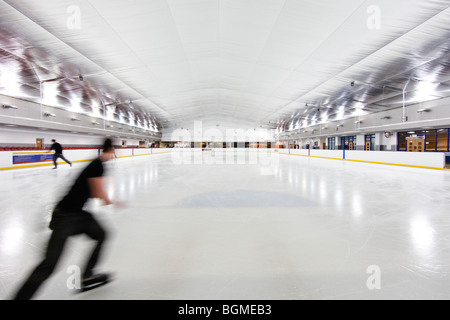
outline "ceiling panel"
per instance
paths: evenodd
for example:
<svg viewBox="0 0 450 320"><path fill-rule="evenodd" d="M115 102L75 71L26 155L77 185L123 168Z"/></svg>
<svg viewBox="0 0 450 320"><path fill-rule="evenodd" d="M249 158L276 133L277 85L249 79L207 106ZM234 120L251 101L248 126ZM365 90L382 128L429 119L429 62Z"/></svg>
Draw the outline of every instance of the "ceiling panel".
<svg viewBox="0 0 450 320"><path fill-rule="evenodd" d="M98 102L120 104L120 111L136 112L136 119L145 115L159 119L160 123L191 121L201 119L216 122L226 116L228 123L271 126L275 123L290 123L300 117L320 117L318 109L327 110L330 119L337 114L351 116L356 108L365 107L367 112L378 112L398 107L402 104L402 91L410 78L407 90L408 102L433 100L450 96L448 85L450 78L450 10L448 0L318 0L135 0L130 3L122 0L68 0L54 1L8 0L0 2L0 92L33 100L39 99L39 81L47 81L45 93L47 102L69 109L80 104L84 110L99 108ZM84 76L84 81L77 80L80 73Z"/></svg>

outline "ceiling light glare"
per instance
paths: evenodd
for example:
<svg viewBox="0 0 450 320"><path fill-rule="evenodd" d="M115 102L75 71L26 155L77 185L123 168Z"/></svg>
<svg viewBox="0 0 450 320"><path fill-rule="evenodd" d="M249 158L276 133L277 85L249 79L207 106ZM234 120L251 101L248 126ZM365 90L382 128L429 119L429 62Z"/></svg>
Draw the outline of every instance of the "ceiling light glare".
<svg viewBox="0 0 450 320"><path fill-rule="evenodd" d="M71 106L72 104L71 110L72 112L80 114L83 113L83 110L81 106L81 100L78 96L72 95Z"/></svg>
<svg viewBox="0 0 450 320"><path fill-rule="evenodd" d="M439 83L435 83L431 82L421 81L418 85L418 89L415 94L414 96L414 100L417 101L426 101L434 98L436 93L436 88L441 84Z"/></svg>
<svg viewBox="0 0 450 320"><path fill-rule="evenodd" d="M94 100L92 102L92 116L95 117L101 117L100 107L98 102Z"/></svg>
<svg viewBox="0 0 450 320"><path fill-rule="evenodd" d="M4 72L0 72L0 88L2 87L6 90L0 90L4 93L9 96L20 96L24 94L20 91L21 85L21 79L15 70L21 70L21 66L20 66L19 62L14 60L10 62L8 66L10 70L1 70Z"/></svg>
<svg viewBox="0 0 450 320"><path fill-rule="evenodd" d="M52 106L56 106L58 102L57 99L59 92L59 83L57 82L45 82L43 85L43 99L42 103L46 105Z"/></svg>

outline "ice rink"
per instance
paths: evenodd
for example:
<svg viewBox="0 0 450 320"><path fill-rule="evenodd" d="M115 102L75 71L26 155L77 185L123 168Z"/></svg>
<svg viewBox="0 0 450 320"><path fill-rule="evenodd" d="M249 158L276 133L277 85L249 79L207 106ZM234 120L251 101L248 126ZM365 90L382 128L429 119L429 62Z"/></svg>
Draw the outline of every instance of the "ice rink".
<svg viewBox="0 0 450 320"><path fill-rule="evenodd" d="M190 156L168 154L116 160L108 164L108 189L113 198L127 202L125 210L99 206L98 201L91 201L87 206L111 233L98 271L113 271L116 277L115 281L99 289L81 294L71 288L71 266L83 266L93 244L85 235L71 238L55 273L38 292L35 299L148 299L157 300L188 299L226 300L249 299L253 300L346 299L450 299L450 218L449 209L450 172L359 163L272 154L245 154L205 152ZM51 167L0 172L0 299L10 299L41 258L50 235L48 225L53 207L87 163L79 163L71 167L63 164L55 171Z"/></svg>

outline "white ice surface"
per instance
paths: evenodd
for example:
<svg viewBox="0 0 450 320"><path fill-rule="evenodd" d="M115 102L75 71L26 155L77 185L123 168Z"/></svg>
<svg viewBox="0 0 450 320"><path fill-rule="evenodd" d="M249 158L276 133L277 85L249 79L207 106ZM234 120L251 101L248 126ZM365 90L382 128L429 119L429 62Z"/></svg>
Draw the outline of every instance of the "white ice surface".
<svg viewBox="0 0 450 320"><path fill-rule="evenodd" d="M73 237L68 243L57 270L36 295L36 299L328 299L450 299L450 172L304 158L282 155L272 155L259 164L248 160L217 164L209 158L204 163L175 161L172 154L121 160L109 164L108 189L114 199L126 201L129 205L123 210L100 206L97 201L89 202L88 207L111 233L98 271L114 271L117 279L105 287L83 294L76 294L67 287L69 265L83 265L93 243L84 236ZM53 207L86 164L77 164L72 168L60 166L58 170L43 168L0 172L0 299L9 299L41 258L50 234L47 227ZM368 269L372 266L379 268L381 289L370 290L367 283L374 284Z"/></svg>

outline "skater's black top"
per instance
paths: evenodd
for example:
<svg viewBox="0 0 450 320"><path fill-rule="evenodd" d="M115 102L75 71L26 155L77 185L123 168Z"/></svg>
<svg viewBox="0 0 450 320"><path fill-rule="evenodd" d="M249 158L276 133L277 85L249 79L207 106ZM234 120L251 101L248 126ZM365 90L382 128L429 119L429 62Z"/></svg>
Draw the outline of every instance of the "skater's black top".
<svg viewBox="0 0 450 320"><path fill-rule="evenodd" d="M93 178L102 177L104 174L104 167L102 161L98 158L91 162L82 172L68 193L61 201L57 206L57 208L65 212L81 212L87 200L91 197L91 193L88 181L88 179Z"/></svg>
<svg viewBox="0 0 450 320"><path fill-rule="evenodd" d="M60 154L64 153L63 152L63 148L62 148L61 144L54 142L56 143L53 143L50 149L51 150L55 150L55 153Z"/></svg>

